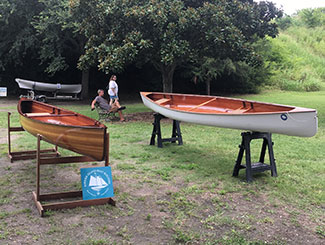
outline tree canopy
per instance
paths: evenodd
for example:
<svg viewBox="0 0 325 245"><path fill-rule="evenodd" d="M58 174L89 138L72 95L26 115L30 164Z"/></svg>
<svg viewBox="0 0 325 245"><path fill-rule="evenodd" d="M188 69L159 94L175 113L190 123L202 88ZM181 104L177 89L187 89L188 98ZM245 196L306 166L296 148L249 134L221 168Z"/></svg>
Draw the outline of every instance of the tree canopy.
<svg viewBox="0 0 325 245"><path fill-rule="evenodd" d="M258 67L264 62L254 44L266 36L275 37L277 33L277 26L273 20L283 14L271 2L262 2L256 3L250 0L95 0L3 0L0 4L0 69L15 72L14 67L20 66L27 70L54 75L76 66L82 71L83 94L85 98L88 94L89 69L94 68L106 73L121 72L131 65L137 67L154 67L161 75L162 87L164 91L169 92L173 91L173 79L176 70L180 71L189 70L188 74L199 74L202 80L211 81L224 72L227 67Z"/></svg>
<svg viewBox="0 0 325 245"><path fill-rule="evenodd" d="M149 62L162 74L163 90L167 92L172 92L174 71L182 64L191 63L197 63L201 57L210 57L222 60L227 59L234 61L244 61L255 66L260 62L259 58L251 44L266 36L276 37L277 31L276 24L271 21L275 18L281 16L282 12L269 2L256 3L250 0L222 0L218 1L168 0L163 1L155 0L113 0L109 1L81 0L79 1L71 1L72 11L82 17L80 32L88 38L85 55L81 56L79 66L84 67L97 64L99 69L107 73L122 71L128 64L133 63L140 65Z"/></svg>

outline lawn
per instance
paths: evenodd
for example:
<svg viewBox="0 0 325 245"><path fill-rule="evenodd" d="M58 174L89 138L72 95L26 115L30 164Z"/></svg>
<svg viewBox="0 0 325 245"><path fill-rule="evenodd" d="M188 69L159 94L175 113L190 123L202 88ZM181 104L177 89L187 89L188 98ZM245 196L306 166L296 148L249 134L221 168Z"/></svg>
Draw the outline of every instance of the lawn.
<svg viewBox="0 0 325 245"><path fill-rule="evenodd" d="M30 196L35 184L35 161L20 161L11 164L6 157L6 110L14 112L12 119L18 121L15 104L1 106L0 119L1 130L0 153L0 243L56 244L208 244L320 244L325 242L324 192L325 188L325 91L308 93L296 92L266 91L258 95L238 96L244 98L261 101L315 108L318 110L319 126L317 135L311 138L292 137L273 134L274 150L279 177L274 178L267 172L254 175L254 182L249 184L245 182L245 175L243 169L237 179L231 176L241 139L240 135L241 131L181 123L184 146L166 143L162 149L148 145L151 136L152 124L150 120L106 123L110 136L110 158L114 183L116 208L109 205L48 212L45 218L39 217ZM80 164L67 164L60 166L45 166L42 170L44 192L66 189L80 189L79 170ZM15 149L35 148L37 139L26 133L14 140ZM91 112L88 105L73 105L64 107L94 118L98 117L95 111ZM127 117L139 113L150 111L140 103L127 104ZM165 119L162 123L162 134L166 137L171 134L171 121ZM257 160L261 142L252 144L253 157ZM61 149L64 155L71 153Z"/></svg>

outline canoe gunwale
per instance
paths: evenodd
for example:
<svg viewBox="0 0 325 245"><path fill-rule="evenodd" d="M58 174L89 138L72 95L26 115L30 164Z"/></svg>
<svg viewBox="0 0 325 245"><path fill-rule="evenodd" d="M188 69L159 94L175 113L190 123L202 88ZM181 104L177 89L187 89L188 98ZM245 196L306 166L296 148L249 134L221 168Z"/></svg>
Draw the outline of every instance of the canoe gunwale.
<svg viewBox="0 0 325 245"><path fill-rule="evenodd" d="M162 93L154 92L140 92L140 93L144 98L157 105L165 109L173 111L180 112L189 113L197 115L204 114L213 115L236 116L243 116L260 115L279 114L302 113L317 112L316 109L312 109L287 105L275 104L276 103L261 102L241 99L233 98L229 98L217 96L212 96L185 94ZM197 112L189 110L183 110L175 109L156 103L154 103L156 102L147 96L150 94L164 94L172 96L176 95L177 96L183 96L204 97L211 98L211 100L214 98L219 98L232 101L237 101L249 103L256 103L275 106L293 108L290 110L279 111L263 112L246 112L242 113L222 112ZM248 108L249 111L252 108Z"/></svg>
<svg viewBox="0 0 325 245"><path fill-rule="evenodd" d="M24 101L29 101L33 102L37 103L34 101L29 99L21 99L18 104L17 109L19 114L25 118L27 118L36 122L37 122L48 125L53 125L65 127L81 128L90 129L107 129L107 127L103 124L96 120L80 114L75 112L64 109L64 111L72 113L70 114L56 114L44 116L27 116L25 112L24 114L21 109L21 102ZM40 117L56 117L54 118L60 117L64 117L67 116L72 116L83 117L91 120L94 121L94 125L92 126L75 125L61 124L55 124L35 119L35 118ZM57 107L41 102L36 102L38 103L36 104L41 104L47 107L56 108L58 108Z"/></svg>

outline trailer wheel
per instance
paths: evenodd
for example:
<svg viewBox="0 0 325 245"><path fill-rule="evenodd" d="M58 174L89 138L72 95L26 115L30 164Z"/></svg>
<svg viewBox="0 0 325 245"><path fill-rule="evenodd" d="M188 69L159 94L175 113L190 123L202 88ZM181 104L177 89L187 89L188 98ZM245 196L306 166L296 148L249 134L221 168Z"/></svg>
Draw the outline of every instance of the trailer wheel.
<svg viewBox="0 0 325 245"><path fill-rule="evenodd" d="M40 102L46 103L46 101L47 103L46 96L42 95L40 96L36 96L36 100Z"/></svg>

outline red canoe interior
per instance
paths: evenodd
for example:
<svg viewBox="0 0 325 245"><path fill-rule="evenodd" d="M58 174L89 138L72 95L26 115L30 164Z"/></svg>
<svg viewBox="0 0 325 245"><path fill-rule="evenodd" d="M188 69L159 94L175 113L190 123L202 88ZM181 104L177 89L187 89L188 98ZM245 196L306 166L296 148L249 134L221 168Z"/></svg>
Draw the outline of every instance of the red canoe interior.
<svg viewBox="0 0 325 245"><path fill-rule="evenodd" d="M44 122L54 124L66 125L79 126L88 126L105 127L104 125L93 119L74 112L62 109L57 107L42 103L29 100L23 100L20 105L21 113L27 117L32 118Z"/></svg>
<svg viewBox="0 0 325 245"><path fill-rule="evenodd" d="M232 114L255 113L280 112L289 111L295 109L295 107L284 106L257 102L238 99L225 98L221 97L216 97L188 95L166 94L160 93L144 93L145 97L146 96L157 104L165 107L177 110L190 112L209 113L228 113Z"/></svg>

